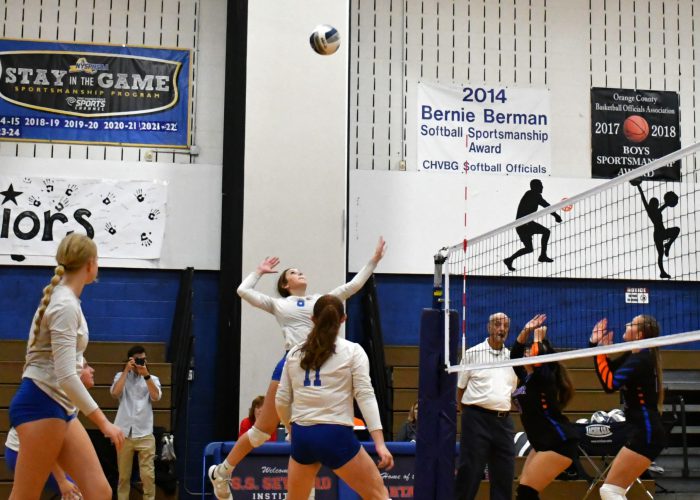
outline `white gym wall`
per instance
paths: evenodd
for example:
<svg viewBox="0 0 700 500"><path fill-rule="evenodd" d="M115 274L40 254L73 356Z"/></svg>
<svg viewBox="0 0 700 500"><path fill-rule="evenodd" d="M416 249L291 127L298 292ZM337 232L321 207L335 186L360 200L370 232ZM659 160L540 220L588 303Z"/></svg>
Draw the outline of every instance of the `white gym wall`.
<svg viewBox="0 0 700 500"><path fill-rule="evenodd" d="M344 282L346 257L345 226L347 159L346 154L349 44L348 21L349 5L347 1L307 0L258 0L249 2L246 114L245 181L243 251L243 276L252 271L265 256L278 255L281 260L279 268L296 267L308 275L310 292L325 292ZM242 303L242 319L240 413L245 416L254 396L265 393L274 366L284 353L280 327L271 315ZM314 53L308 42L314 26L329 23L341 33L341 48L332 56L321 56ZM276 274L263 277L257 289L275 296Z"/></svg>
<svg viewBox="0 0 700 500"><path fill-rule="evenodd" d="M416 171L416 90L418 81L461 84L547 88L551 97L552 176L571 179L570 196L583 190L576 178L591 178L591 146L590 87L638 88L679 92L682 147L700 141L700 89L696 83L700 67L700 0L410 0L396 1L352 0L350 17L353 44L350 61L350 127L349 132L350 205L349 271L358 271L364 247L378 230L389 236L390 251L385 259L384 269L394 273L432 272L431 252L415 253L431 237L433 251L462 239L453 237L455 230L464 235L463 223L465 178L457 174ZM683 162L684 182L700 182L695 173L700 166L696 157L692 163ZM402 177L392 184L383 174L374 183L363 170ZM369 198L388 182L377 200ZM401 265L408 259L421 260L409 267ZM384 204L383 215L378 218L375 207ZM506 207L509 217L515 218L515 209ZM372 219L371 227L355 222ZM488 214L471 213L471 220ZM502 183L511 183L511 178L502 175Z"/></svg>

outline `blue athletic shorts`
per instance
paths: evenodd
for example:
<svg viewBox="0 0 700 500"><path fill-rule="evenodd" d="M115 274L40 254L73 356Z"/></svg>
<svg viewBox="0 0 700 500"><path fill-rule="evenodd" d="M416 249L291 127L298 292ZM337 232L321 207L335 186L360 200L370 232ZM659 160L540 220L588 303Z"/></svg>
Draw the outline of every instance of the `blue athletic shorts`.
<svg viewBox="0 0 700 500"><path fill-rule="evenodd" d="M15 451L5 446L5 462L8 468L12 473L15 470L18 457L18 452ZM56 480L52 473L48 478L45 487L55 494L61 494L60 489ZM75 483L67 474L66 476L67 480L73 483Z"/></svg>
<svg viewBox="0 0 700 500"><path fill-rule="evenodd" d="M21 383L17 391L10 404L9 411L10 425L16 428L23 423L44 419L53 418L61 419L67 422L75 418L75 414L68 414L65 409L37 386L32 379L27 378L23 378Z"/></svg>
<svg viewBox="0 0 700 500"><path fill-rule="evenodd" d="M320 463L334 470L340 468L357 455L361 446L354 434L352 427L340 425L326 424L319 424L308 426L304 426L293 423L291 437L291 456L299 463L305 465Z"/></svg>
<svg viewBox="0 0 700 500"><path fill-rule="evenodd" d="M282 372L286 361L286 357L288 352L287 350L282 358L278 363L275 368L273 372L271 380L274 381L278 382L281 380Z"/></svg>

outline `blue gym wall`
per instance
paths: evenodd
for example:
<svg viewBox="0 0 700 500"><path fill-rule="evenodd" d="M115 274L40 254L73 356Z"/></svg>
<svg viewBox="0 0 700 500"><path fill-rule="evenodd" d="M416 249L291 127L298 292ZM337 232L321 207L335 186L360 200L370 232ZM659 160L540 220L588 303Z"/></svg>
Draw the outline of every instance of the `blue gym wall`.
<svg viewBox="0 0 700 500"><path fill-rule="evenodd" d="M100 270L98 282L85 288L81 298L84 313L88 321L91 341L145 342L169 342L180 280L180 271L112 269L104 268ZM176 435L178 478L184 478L179 487L190 492L199 492L201 488L201 459L204 445L214 439L211 410L214 406L214 366L211 360L215 358L216 338L218 327L218 272L195 272L193 286L193 302L195 346L195 377L189 388L186 408L180 408L182 419ZM43 290L53 272L51 268L37 267L8 267L0 270L0 313L3 319L0 329L0 339L26 339L31 320ZM234 428L238 422L231 422Z"/></svg>
<svg viewBox="0 0 700 500"><path fill-rule="evenodd" d="M648 282L611 280L541 280L517 278L497 278L467 277L467 342L469 346L482 341L486 335L486 325L489 315L500 310L511 317L511 334L516 334L527 321L537 313L547 313L551 340L560 347L585 347L591 330L597 320L604 316L609 318L611 328L616 332L616 341L620 342L625 323L638 314L651 314L659 320L663 334L676 333L700 329L700 283L661 281ZM418 345L421 309L431 307L433 275L375 275L381 323L385 345ZM362 337L362 314L361 301L356 298L348 302L348 319L347 338L359 341ZM645 287L649 289L650 301L648 305L625 304L625 291L627 287ZM454 280L451 286L453 308L461 314L462 279ZM675 345L672 349L699 349L700 343ZM573 340L561 341L564 335Z"/></svg>

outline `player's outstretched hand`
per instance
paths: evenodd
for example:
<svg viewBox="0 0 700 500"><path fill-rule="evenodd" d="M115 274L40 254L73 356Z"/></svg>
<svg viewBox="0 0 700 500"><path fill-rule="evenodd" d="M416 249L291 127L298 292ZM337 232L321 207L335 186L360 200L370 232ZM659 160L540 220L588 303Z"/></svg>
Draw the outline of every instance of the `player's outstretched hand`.
<svg viewBox="0 0 700 500"><path fill-rule="evenodd" d="M387 448L385 444L375 446L376 452L379 457L379 461L377 463L378 468L381 469L391 470L394 465L394 460L392 455Z"/></svg>
<svg viewBox="0 0 700 500"><path fill-rule="evenodd" d="M375 265L382 259L385 254L386 250L386 243L382 236L380 236L376 247L373 255L371 259Z"/></svg>
<svg viewBox="0 0 700 500"><path fill-rule="evenodd" d="M597 322L592 331L590 342L594 344L598 344L601 343L602 339L608 335L607 326L608 322L607 318L603 318Z"/></svg>
<svg viewBox="0 0 700 500"><path fill-rule="evenodd" d="M547 326L541 326L537 328L536 328L534 332L534 342L541 342L545 339L547 332Z"/></svg>
<svg viewBox="0 0 700 500"><path fill-rule="evenodd" d="M523 329L528 331L532 331L541 326L547 318L546 314L539 314L534 317L525 325Z"/></svg>
<svg viewBox="0 0 700 500"><path fill-rule="evenodd" d="M266 257L257 267L257 272L260 274L269 274L278 272L274 268L278 265L280 261L278 257Z"/></svg>
<svg viewBox="0 0 700 500"><path fill-rule="evenodd" d="M553 213L554 218L557 223L561 223L562 221L562 219L560 215L555 213Z"/></svg>

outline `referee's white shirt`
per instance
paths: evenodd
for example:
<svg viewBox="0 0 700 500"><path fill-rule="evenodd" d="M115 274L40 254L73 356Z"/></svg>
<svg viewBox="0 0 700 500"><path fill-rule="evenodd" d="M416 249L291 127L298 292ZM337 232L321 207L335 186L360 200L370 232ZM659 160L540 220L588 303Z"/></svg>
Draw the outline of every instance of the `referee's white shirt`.
<svg viewBox="0 0 700 500"><path fill-rule="evenodd" d="M487 409L497 411L509 411L511 407L511 395L517 387L517 377L512 367L462 371L459 376L458 387L465 390L460 403L467 405L475 405ZM504 347L500 350L492 349L487 340L473 347L466 351L462 364L472 364L488 362L496 362L510 359L510 351Z"/></svg>

